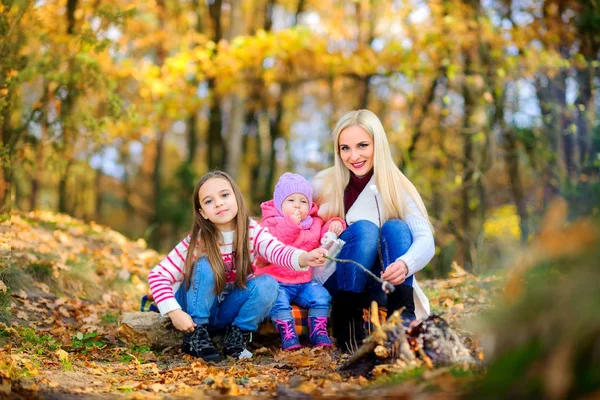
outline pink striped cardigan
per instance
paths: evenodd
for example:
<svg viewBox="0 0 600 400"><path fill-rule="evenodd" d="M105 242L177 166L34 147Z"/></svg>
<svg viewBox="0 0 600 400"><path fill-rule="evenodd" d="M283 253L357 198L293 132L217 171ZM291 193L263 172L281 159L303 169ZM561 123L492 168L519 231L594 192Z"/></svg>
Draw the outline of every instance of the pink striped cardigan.
<svg viewBox="0 0 600 400"><path fill-rule="evenodd" d="M173 295L184 280L184 265L190 241L190 235L188 235L160 262L149 272L148 279L150 288L161 315L165 315L169 312L181 308ZM250 218L249 235L250 258L253 263L257 254L272 263L293 270L304 271L308 269L299 266L299 257L304 251L290 246L286 246L269 233L268 229L263 227L255 221ZM226 282L234 282L236 277L236 269L234 264L235 256L233 249L234 231L222 233L223 239L221 250L226 269Z"/></svg>

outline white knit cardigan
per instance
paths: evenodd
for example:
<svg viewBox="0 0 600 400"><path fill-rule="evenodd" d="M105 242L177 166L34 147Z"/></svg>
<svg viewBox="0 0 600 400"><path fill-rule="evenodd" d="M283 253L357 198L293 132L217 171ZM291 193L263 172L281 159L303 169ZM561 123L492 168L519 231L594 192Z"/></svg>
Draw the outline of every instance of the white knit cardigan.
<svg viewBox="0 0 600 400"><path fill-rule="evenodd" d="M425 267L433 257L435 253L435 245L432 231L428 222L410 196L406 196L406 214L404 220L407 224L412 234L413 243L406 253L397 259L405 262L408 268L408 276L413 275ZM378 191L371 190L371 186L376 186L373 176L346 214L345 218L348 226L359 220L368 220L380 227L386 222L381 214L383 210L382 201ZM417 283L416 276L412 282L416 317L420 319L425 318L430 314L429 300ZM327 171L322 171L314 177L311 183L315 191L320 192L325 184L324 179ZM328 212L329 203L319 204L319 216L324 216ZM376 196L378 205L375 200Z"/></svg>

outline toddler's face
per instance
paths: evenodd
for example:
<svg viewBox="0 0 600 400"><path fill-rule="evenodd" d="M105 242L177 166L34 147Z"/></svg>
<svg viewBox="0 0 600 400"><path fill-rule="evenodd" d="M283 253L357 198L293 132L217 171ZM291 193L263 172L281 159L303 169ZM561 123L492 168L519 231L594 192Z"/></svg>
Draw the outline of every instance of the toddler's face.
<svg viewBox="0 0 600 400"><path fill-rule="evenodd" d="M302 194L298 193L294 193L286 198L283 202L281 207L283 215L292 216L298 214L300 215L302 221L308 215L309 209L309 202L306 196Z"/></svg>

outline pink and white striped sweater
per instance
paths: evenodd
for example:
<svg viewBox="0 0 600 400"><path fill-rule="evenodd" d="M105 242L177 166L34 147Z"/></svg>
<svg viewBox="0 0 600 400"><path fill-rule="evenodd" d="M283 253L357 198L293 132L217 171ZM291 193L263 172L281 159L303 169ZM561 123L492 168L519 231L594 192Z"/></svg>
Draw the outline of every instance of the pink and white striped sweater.
<svg viewBox="0 0 600 400"><path fill-rule="evenodd" d="M149 272L148 279L150 288L161 315L165 315L169 312L181 308L174 296L184 279L184 265L190 241L190 235L188 235L160 262ZM254 264L256 254L274 264L294 270L305 271L308 267L304 268L299 266L299 257L304 251L290 246L286 246L269 233L268 229L263 227L255 221L250 218L249 231L249 251L251 260ZM234 231L222 233L223 239L221 246L221 251L226 269L226 282L234 282L236 277L235 256L233 249Z"/></svg>

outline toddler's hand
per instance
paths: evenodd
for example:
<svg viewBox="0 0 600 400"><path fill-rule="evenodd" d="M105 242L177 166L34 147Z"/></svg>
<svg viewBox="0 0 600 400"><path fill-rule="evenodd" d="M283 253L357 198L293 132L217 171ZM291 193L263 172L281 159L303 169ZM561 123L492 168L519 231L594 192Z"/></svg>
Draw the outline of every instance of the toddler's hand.
<svg viewBox="0 0 600 400"><path fill-rule="evenodd" d="M335 233L338 236L342 233L344 229L342 224L341 222L336 220L331 222L328 228L328 231L331 232Z"/></svg>
<svg viewBox="0 0 600 400"><path fill-rule="evenodd" d="M321 239L320 243L323 248L330 248L330 247L337 238L337 235L333 232L329 231L325 233Z"/></svg>
<svg viewBox="0 0 600 400"><path fill-rule="evenodd" d="M324 256L328 254L328 250L321 248L317 248L309 252L305 252L301 254L299 259L299 263L301 267L305 267L309 266L314 267L321 267L325 264L327 260Z"/></svg>
<svg viewBox="0 0 600 400"><path fill-rule="evenodd" d="M295 210L290 216L290 217L296 224L300 224L300 223L302 219L301 215L299 210Z"/></svg>
<svg viewBox="0 0 600 400"><path fill-rule="evenodd" d="M181 309L177 309L172 311L167 314L170 318L175 328L181 331L186 332L194 332L196 325L193 321L191 317Z"/></svg>

